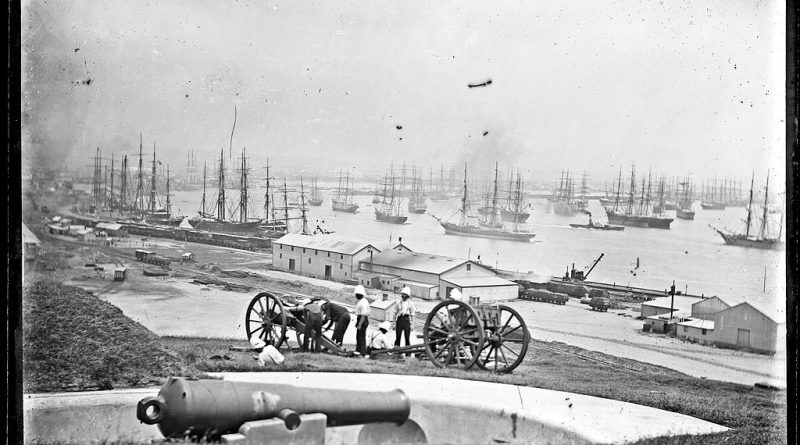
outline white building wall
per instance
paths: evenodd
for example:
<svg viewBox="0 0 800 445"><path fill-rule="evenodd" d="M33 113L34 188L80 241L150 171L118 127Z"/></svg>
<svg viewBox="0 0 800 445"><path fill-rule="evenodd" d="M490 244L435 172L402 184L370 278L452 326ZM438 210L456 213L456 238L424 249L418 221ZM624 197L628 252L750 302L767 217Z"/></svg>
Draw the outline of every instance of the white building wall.
<svg viewBox="0 0 800 445"><path fill-rule="evenodd" d="M713 315L730 307L728 304L716 297L693 304L692 307L692 318L700 318L709 320L713 319Z"/></svg>
<svg viewBox="0 0 800 445"><path fill-rule="evenodd" d="M749 305L739 305L718 313L714 315L715 327L713 337L714 342L731 346L740 346L739 341L740 335L745 335L749 337L749 348L766 352L775 352L777 344L777 324L772 320ZM740 330L748 332L740 334Z"/></svg>
<svg viewBox="0 0 800 445"><path fill-rule="evenodd" d="M489 303L499 301L510 301L518 298L518 287L516 286L496 286L474 287L462 288L461 290L464 302L469 302L471 297L480 297L480 303Z"/></svg>
<svg viewBox="0 0 800 445"><path fill-rule="evenodd" d="M713 334L713 330L706 329L703 335L703 329L695 327L678 325L677 330L677 337L690 341L696 342L702 344L710 344L713 340L712 341Z"/></svg>
<svg viewBox="0 0 800 445"><path fill-rule="evenodd" d="M273 243L273 268L316 278L326 278L325 274L326 266L330 266L330 279L338 281L354 280L353 272L354 256L316 249L305 248ZM290 267L293 259L294 261L293 268Z"/></svg>

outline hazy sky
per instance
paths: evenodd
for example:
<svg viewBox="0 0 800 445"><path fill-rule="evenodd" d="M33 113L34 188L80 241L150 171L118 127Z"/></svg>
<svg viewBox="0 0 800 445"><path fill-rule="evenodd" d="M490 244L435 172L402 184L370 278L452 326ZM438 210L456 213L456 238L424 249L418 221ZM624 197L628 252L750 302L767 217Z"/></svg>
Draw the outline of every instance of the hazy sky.
<svg viewBox="0 0 800 445"><path fill-rule="evenodd" d="M557 169L587 170L597 178L614 177L620 165L676 174L749 176L753 168L762 177L770 167L782 180L784 159L785 4L777 1L641 1L565 2L526 0L517 2L327 1L164 1L151 2L22 0L23 144L25 158L39 164L71 168L89 166L96 146L108 155L137 152L140 131L147 151L157 142L159 157L182 170L189 148L210 163L223 146L227 154L235 104L238 112L233 152L246 145L252 163L263 164L268 156L280 168L328 173L355 166L359 172L379 172L392 161L436 165L468 161L474 170L487 169L497 160L547 182ZM467 88L490 79L490 86Z"/></svg>

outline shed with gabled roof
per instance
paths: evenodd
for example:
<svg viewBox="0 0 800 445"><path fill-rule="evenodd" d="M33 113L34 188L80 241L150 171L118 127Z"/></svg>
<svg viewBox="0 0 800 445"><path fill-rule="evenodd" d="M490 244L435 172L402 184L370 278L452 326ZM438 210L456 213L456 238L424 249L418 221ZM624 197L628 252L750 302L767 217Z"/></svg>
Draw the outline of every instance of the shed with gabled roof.
<svg viewBox="0 0 800 445"><path fill-rule="evenodd" d="M272 262L273 268L312 277L345 282L356 282L355 274L361 261L368 260L370 256L380 252L373 244L343 239L329 235L314 235L287 234L272 243L273 255Z"/></svg>

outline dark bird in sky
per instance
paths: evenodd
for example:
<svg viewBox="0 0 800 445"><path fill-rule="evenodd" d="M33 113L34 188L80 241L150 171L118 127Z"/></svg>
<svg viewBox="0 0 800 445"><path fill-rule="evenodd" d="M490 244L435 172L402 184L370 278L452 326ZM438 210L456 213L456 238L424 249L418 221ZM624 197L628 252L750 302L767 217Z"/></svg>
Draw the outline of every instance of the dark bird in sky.
<svg viewBox="0 0 800 445"><path fill-rule="evenodd" d="M492 80L490 79L482 83L474 84L470 84L466 85L470 88L481 87L487 86L492 84Z"/></svg>
<svg viewBox="0 0 800 445"><path fill-rule="evenodd" d="M396 127L398 130L402 130L403 127L400 125L396 125Z"/></svg>
<svg viewBox="0 0 800 445"><path fill-rule="evenodd" d="M489 135L487 134L490 132L486 131L483 133L483 136Z"/></svg>

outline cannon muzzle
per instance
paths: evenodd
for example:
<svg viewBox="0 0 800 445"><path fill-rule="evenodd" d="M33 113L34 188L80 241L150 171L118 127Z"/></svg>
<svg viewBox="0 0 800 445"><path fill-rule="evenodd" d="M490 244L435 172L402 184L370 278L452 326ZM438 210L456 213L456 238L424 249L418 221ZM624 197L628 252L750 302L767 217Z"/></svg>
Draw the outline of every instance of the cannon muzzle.
<svg viewBox="0 0 800 445"><path fill-rule="evenodd" d="M155 397L147 397L138 402L137 419L148 424L157 424L164 437L206 436L213 437L238 431L241 425L249 421L280 418L291 431L301 424L300 414L321 413L327 415L327 426L353 425L380 422L405 423L410 413L410 403L404 392L399 389L383 392L372 392L309 388L280 384L233 382L221 380L189 380L178 377L170 377Z"/></svg>

